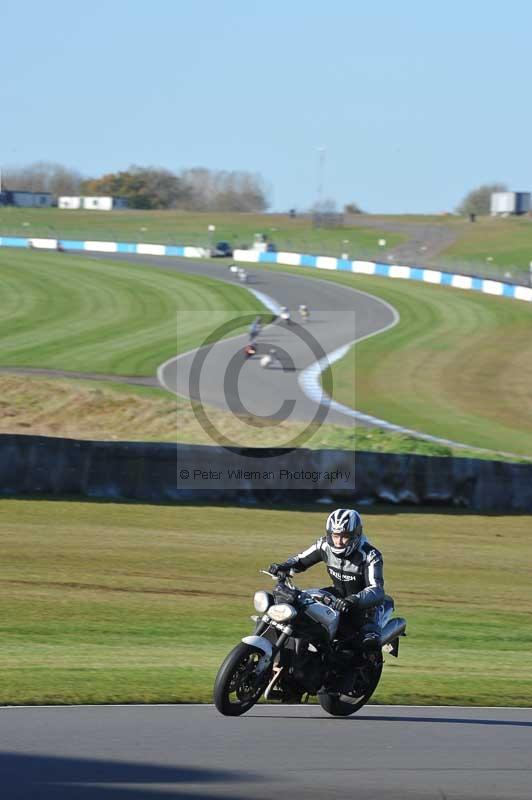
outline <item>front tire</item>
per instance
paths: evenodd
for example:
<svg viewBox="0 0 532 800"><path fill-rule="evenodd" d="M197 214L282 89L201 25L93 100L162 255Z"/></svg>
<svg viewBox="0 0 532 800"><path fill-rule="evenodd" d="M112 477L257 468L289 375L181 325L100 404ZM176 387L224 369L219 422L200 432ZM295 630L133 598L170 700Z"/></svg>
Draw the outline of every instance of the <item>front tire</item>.
<svg viewBox="0 0 532 800"><path fill-rule="evenodd" d="M344 717L348 716L354 713L364 706L372 696L378 685L381 675L383 666L382 655L379 653L379 659L372 667L371 674L369 678L369 687L362 694L355 696L320 693L318 697L319 702L324 711L333 716Z"/></svg>
<svg viewBox="0 0 532 800"><path fill-rule="evenodd" d="M271 672L271 665L262 672L257 674L257 667L264 654L259 648L245 643L240 643L230 652L222 664L217 675L214 686L214 704L220 713L227 716L239 716L245 713L257 703L268 682Z"/></svg>

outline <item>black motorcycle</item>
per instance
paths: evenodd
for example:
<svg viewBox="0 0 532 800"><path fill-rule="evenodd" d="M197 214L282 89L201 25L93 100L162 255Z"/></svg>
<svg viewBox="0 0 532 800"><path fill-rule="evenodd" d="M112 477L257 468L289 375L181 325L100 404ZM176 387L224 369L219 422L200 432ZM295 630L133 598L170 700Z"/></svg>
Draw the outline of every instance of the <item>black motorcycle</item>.
<svg viewBox="0 0 532 800"><path fill-rule="evenodd" d="M378 685L383 667L383 651L398 657L399 637L405 635L406 621L399 617L392 618L394 600L388 596L377 610L377 618L381 628L381 640L371 650L365 649L360 635L352 631L342 632L341 615L330 606L334 596L322 589L299 590L286 574L271 575L277 582L273 592L257 591L254 596L254 606L261 615L252 617L256 624L254 635L247 636L230 652L220 667L214 686L214 703L219 712L228 716L240 716L250 709L261 699L291 703L307 702L310 696L316 696L323 709L333 716L347 716L357 711L368 702Z"/></svg>

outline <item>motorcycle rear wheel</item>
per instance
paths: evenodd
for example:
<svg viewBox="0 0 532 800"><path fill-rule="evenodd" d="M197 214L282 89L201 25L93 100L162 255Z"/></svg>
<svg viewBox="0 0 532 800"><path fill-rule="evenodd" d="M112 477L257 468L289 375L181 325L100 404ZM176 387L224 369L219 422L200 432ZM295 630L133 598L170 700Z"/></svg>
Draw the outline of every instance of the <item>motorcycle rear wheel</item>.
<svg viewBox="0 0 532 800"><path fill-rule="evenodd" d="M383 666L382 655L374 666L371 677L369 689L363 694L356 698L341 694L318 694L318 699L320 704L324 711L333 716L344 717L348 716L356 712L366 704L373 694L377 687L381 676Z"/></svg>
<svg viewBox="0 0 532 800"><path fill-rule="evenodd" d="M267 685L271 674L271 667L269 667L260 674L256 673L256 668L264 653L258 648L245 643L239 643L228 655L222 664L217 675L214 686L214 705L220 713L227 716L238 716L245 713L256 704Z"/></svg>

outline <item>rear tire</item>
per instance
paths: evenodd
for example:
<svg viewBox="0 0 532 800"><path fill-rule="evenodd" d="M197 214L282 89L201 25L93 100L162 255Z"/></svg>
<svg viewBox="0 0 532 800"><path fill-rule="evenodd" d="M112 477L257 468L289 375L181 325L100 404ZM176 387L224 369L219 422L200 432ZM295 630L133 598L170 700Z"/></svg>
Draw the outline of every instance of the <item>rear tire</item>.
<svg viewBox="0 0 532 800"><path fill-rule="evenodd" d="M383 664L382 657L380 653L378 662L374 665L370 681L370 688L363 694L358 697L351 697L347 695L325 694L319 694L318 697L319 702L324 711L333 716L344 717L348 716L354 713L364 706L373 694L377 687L381 676Z"/></svg>
<svg viewBox="0 0 532 800"><path fill-rule="evenodd" d="M270 665L258 676L256 672L256 666L264 655L263 651L256 647L245 643L240 643L230 652L222 664L217 675L214 686L214 704L220 713L227 716L238 716L244 714L258 702L269 681L272 669Z"/></svg>

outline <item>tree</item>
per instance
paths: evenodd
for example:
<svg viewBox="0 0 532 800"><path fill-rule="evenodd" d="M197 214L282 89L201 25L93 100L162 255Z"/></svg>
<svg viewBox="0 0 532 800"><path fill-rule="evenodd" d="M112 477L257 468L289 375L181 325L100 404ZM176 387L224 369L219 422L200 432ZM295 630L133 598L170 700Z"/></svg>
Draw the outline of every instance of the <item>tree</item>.
<svg viewBox="0 0 532 800"><path fill-rule="evenodd" d="M129 207L140 209L160 209L176 207L184 198L187 190L180 178L170 171L164 168L142 167L132 165L128 170L115 173L108 173L99 178L84 181L81 188L83 195L103 195L118 196L127 198Z"/></svg>
<svg viewBox="0 0 532 800"><path fill-rule="evenodd" d="M489 214L491 209L491 193L496 192L508 191L507 185L503 183L494 183L492 184L484 184L472 190L465 196L460 205L456 209L459 214L466 215L472 214L483 215Z"/></svg>
<svg viewBox="0 0 532 800"><path fill-rule="evenodd" d="M356 202L352 202L350 203L345 205L344 208L344 213L347 214L363 214L365 213Z"/></svg>
<svg viewBox="0 0 532 800"><path fill-rule="evenodd" d="M268 206L267 191L260 175L243 171L215 171L200 167L196 167L182 172L180 177L187 189L184 207L188 210L203 211L201 210L233 212L257 212L264 211Z"/></svg>
<svg viewBox="0 0 532 800"><path fill-rule="evenodd" d="M325 198L325 199L315 202L310 208L311 213L318 214L337 214L337 204L335 200L330 197Z"/></svg>
<svg viewBox="0 0 532 800"><path fill-rule="evenodd" d="M2 183L5 188L14 191L50 192L54 195L78 195L82 179L81 175L77 170L66 167L60 164L47 162L35 162L30 165L5 169L2 173Z"/></svg>

